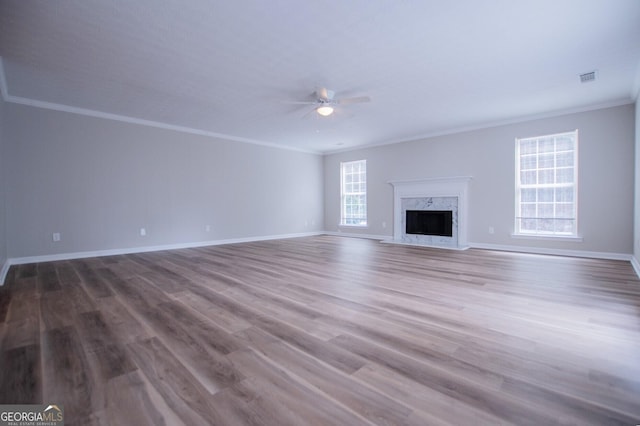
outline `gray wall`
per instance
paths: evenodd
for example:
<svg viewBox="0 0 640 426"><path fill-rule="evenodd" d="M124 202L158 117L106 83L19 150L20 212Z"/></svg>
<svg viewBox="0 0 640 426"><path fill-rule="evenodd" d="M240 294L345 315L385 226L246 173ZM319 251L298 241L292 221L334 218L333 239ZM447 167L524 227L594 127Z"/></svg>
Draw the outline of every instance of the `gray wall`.
<svg viewBox="0 0 640 426"><path fill-rule="evenodd" d="M6 208L5 192L7 187L6 160L6 153L5 144L6 146L4 112L6 107L4 101L0 95L0 269L4 268L7 258L7 243ZM0 286L2 283L4 276L0 273Z"/></svg>
<svg viewBox="0 0 640 426"><path fill-rule="evenodd" d="M470 175L473 179L469 188L469 242L481 245L512 247L530 247L554 250L573 250L608 253L629 254L633 252L634 105L616 107L535 120L415 141L333 154L325 157L325 223L327 231L391 236L393 232L393 190L388 181L397 180ZM584 242L575 242L512 238L514 219L514 156L515 138L562 132L579 128L579 232ZM366 159L368 176L368 211L370 227L362 230L339 227L339 162ZM488 234L489 227L495 228L495 234Z"/></svg>
<svg viewBox="0 0 640 426"><path fill-rule="evenodd" d="M640 124L639 112L629 105L555 117L391 145L321 156L259 146L13 104L0 102L0 261L9 258L113 249L120 249L311 232L339 230L339 162L367 158L368 168L370 227L364 230L343 229L344 233L392 236L393 217L391 180L470 175L469 242L497 246L534 247L612 253L633 253L640 259L640 219L633 215L635 198L636 211L640 211L640 183L634 192L634 162L640 165L640 135L634 135L635 122ZM580 132L579 230L584 242L511 239L514 193L514 138L563 131L577 128ZM63 240L54 244L51 233L60 231ZM141 227L148 229L146 238L138 234ZM488 227L495 227L495 235L488 234Z"/></svg>
<svg viewBox="0 0 640 426"><path fill-rule="evenodd" d="M635 260L636 267L640 267L640 90L637 95L635 107L635 188L634 201L635 199L634 208L634 248L633 252Z"/></svg>
<svg viewBox="0 0 640 426"><path fill-rule="evenodd" d="M14 258L64 253L178 244L217 240L274 236L323 230L323 173L322 156L177 132L138 125L7 103L4 107L5 123L4 139L9 160L8 173L10 180L7 193L8 212L7 219L8 257ZM61 232L61 242L54 243L51 237L54 232ZM146 227L147 236L141 237L138 230Z"/></svg>

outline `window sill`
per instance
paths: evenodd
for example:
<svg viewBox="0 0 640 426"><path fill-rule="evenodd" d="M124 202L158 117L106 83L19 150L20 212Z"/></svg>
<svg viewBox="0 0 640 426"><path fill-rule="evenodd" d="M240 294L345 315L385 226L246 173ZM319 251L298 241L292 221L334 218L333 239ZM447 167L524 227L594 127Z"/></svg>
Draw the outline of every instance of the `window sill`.
<svg viewBox="0 0 640 426"><path fill-rule="evenodd" d="M519 239L542 240L553 240L564 241L579 242L583 242L583 238L578 236L572 236L550 235L524 234L517 234L513 233L510 238Z"/></svg>
<svg viewBox="0 0 640 426"><path fill-rule="evenodd" d="M366 225L351 225L339 224L338 227L341 228L349 228L354 229L352 228L361 229L366 229L370 226Z"/></svg>

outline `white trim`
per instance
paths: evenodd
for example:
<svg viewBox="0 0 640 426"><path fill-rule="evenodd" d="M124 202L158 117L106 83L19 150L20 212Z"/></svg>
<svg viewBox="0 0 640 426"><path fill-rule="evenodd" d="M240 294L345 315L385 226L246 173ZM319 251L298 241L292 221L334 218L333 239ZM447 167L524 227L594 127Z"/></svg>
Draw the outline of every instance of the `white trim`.
<svg viewBox="0 0 640 426"><path fill-rule="evenodd" d="M191 134L251 144L264 146L277 149L281 149L319 155L319 152L282 145L220 133L203 130L184 126L180 126L149 120L125 116L82 108L75 107L43 101L7 95L5 101L35 107L81 115L151 127Z"/></svg>
<svg viewBox="0 0 640 426"><path fill-rule="evenodd" d="M376 235L370 234L348 233L340 231L326 231L321 234L336 236L354 238L358 238L378 240L386 240L391 237L388 235Z"/></svg>
<svg viewBox="0 0 640 426"><path fill-rule="evenodd" d="M640 263L636 257L635 256L631 256L631 261L630 259L631 264L635 271L637 276L640 278Z"/></svg>
<svg viewBox="0 0 640 426"><path fill-rule="evenodd" d="M468 223L467 225L469 182L473 179L472 176L454 176L450 177L439 177L405 180L399 180L387 181L394 187L394 204L393 239L397 242L402 242L404 231L402 227L403 214L402 209L402 200L406 198L433 197L456 197L458 214L457 221L457 240L456 244L458 248L464 248L468 246L467 237ZM447 246L447 244L425 244L425 246L431 246L436 247Z"/></svg>
<svg viewBox="0 0 640 426"><path fill-rule="evenodd" d="M169 250L239 243L322 235L327 235L356 238L379 240L383 243L398 243L390 239L389 235L358 234L328 231L304 233L242 238L156 246L130 248L56 254L7 259L4 264L0 273L0 286L4 285L10 266L29 263L86 258ZM633 256L629 254L552 249L476 243L469 243L468 247L461 248L457 250L465 250L469 248L538 254L605 259L629 261L637 274L640 278L640 262ZM451 249L446 247L436 247L440 248Z"/></svg>
<svg viewBox="0 0 640 426"><path fill-rule="evenodd" d="M7 259L5 265L2 269L3 273L0 285L4 285L4 279L10 266L15 265L54 261L67 260L118 255L160 251L220 245L252 242L313 236L326 234L323 232L308 232L304 233L287 234L264 236L205 241L197 242L173 244L154 246L149 246L91 251L77 252L14 258Z"/></svg>
<svg viewBox="0 0 640 426"><path fill-rule="evenodd" d="M509 236L514 239L544 240L549 241L557 240L560 241L582 242L584 241L582 237L578 236L550 235L538 234L519 234L513 233Z"/></svg>
<svg viewBox="0 0 640 426"><path fill-rule="evenodd" d="M526 115L517 117L510 119L492 121L477 125L452 127L440 131L436 131L401 139L396 139L334 150L324 151L323 156L383 146L411 142L415 142L437 137L457 134L485 129L495 128L513 124L523 123L548 118L559 117L574 114L627 105L635 103L635 98L629 98L623 98L608 102L600 103L582 107L571 108L563 109L545 113Z"/></svg>
<svg viewBox="0 0 640 426"><path fill-rule="evenodd" d="M6 76L4 70L4 66L2 57L0 57L0 89L2 96L3 100L8 102L8 89L6 80Z"/></svg>
<svg viewBox="0 0 640 426"><path fill-rule="evenodd" d="M565 238L580 238L578 234L579 224L578 212L579 200L579 183L578 179L579 165L579 129L565 131L543 135L520 137L515 137L515 149L514 212L514 232L511 234L512 238L518 238L531 236ZM554 197L551 202L539 201L537 196L534 201L524 201L525 204L535 205L537 213L539 204L551 204L555 207L552 219L573 219L571 235L546 233L547 232L533 233L522 230L522 210L523 204L522 197L522 189L538 190L543 188L555 190L557 188L571 188L573 193L572 203L574 212L573 218L555 218L555 209L558 202ZM540 139L554 139L554 160L558 154L556 142L557 137L570 135L573 145L571 150L573 155L573 173L572 182L559 183L555 182L540 184L537 179L535 183L522 183L522 157L539 159L542 154L537 150L533 153L522 153L522 142L533 141L538 143ZM540 172L538 160L534 169L527 168L524 172ZM553 171L559 168L568 169L568 166L557 166L554 161ZM537 214L530 218L536 220Z"/></svg>
<svg viewBox="0 0 640 426"><path fill-rule="evenodd" d="M264 146L273 148L300 152L318 155L322 154L321 152L309 150L263 141L240 137L183 126L173 125L166 123L132 117L72 106L16 96L9 95L8 90L2 57L0 57L0 88L5 101L18 104L81 115L104 119L117 121L192 134L227 140Z"/></svg>
<svg viewBox="0 0 640 426"><path fill-rule="evenodd" d="M0 272L0 286L3 286L10 267L11 265L10 259L6 259L4 263Z"/></svg>
<svg viewBox="0 0 640 426"><path fill-rule="evenodd" d="M472 176L453 176L451 177L437 177L417 179L413 179L395 180L387 181L388 184L395 186L407 184L434 184L442 182L443 183L452 183L458 182L465 183L473 179Z"/></svg>
<svg viewBox="0 0 640 426"><path fill-rule="evenodd" d="M623 253L599 252L576 250L556 249L535 247L525 246L527 247L480 243L468 243L471 248L502 251L517 252L533 254L556 255L560 256L577 257L602 259L615 260L631 261L632 255Z"/></svg>
<svg viewBox="0 0 640 426"><path fill-rule="evenodd" d="M459 251L464 251L470 248L469 246L457 246L459 247L443 246L430 245L411 243L407 243L402 241L398 241L391 239L381 241L381 243L390 244L402 245L433 249L441 249Z"/></svg>
<svg viewBox="0 0 640 426"><path fill-rule="evenodd" d="M636 73L632 87L631 92L631 98L635 100L637 104L637 102L640 98L640 60L639 60L636 66Z"/></svg>
<svg viewBox="0 0 640 426"><path fill-rule="evenodd" d="M0 59L0 89L4 101L37 107L120 121L183 132L265 146L281 149L326 156L345 152L416 141L442 136L450 135L542 119L633 104L640 95L640 77L637 77L629 99L618 99L613 101L585 106L558 110L551 112L521 116L509 119L492 121L477 125L463 126L455 126L439 131L435 131L400 139L395 139L335 150L325 150L321 151L307 150L284 145L234 136L164 123L140 119L54 103L9 95L2 56ZM632 97L635 91L636 96Z"/></svg>
<svg viewBox="0 0 640 426"><path fill-rule="evenodd" d="M340 162L340 221L338 226L345 226L368 227L367 197L367 160L364 159L359 160ZM348 220L352 217L347 218L346 209L346 197L351 195L364 195L364 205L363 204L365 225L344 223ZM358 176L358 182L349 182L352 184L356 183L361 185L363 174L364 176L364 183L365 187L364 194L361 191L357 192L352 191L348 192L345 192L346 180L345 175ZM358 164L357 173L353 171L353 165ZM347 173L345 169L348 165L351 171ZM357 206L361 207L362 203L358 203ZM364 173L362 170L364 167Z"/></svg>

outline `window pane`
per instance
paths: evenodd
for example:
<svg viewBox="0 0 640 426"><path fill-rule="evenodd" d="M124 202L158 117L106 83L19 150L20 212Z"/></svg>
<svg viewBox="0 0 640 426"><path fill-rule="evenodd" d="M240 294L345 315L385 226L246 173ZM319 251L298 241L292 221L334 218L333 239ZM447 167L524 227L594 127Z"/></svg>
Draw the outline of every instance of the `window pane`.
<svg viewBox="0 0 640 426"><path fill-rule="evenodd" d="M538 151L540 154L545 153L553 153L555 150L555 138L553 137L545 137L547 138L543 138L539 139L538 146Z"/></svg>
<svg viewBox="0 0 640 426"><path fill-rule="evenodd" d="M556 137L556 150L559 151L573 151L575 148L574 140L574 136L560 136Z"/></svg>
<svg viewBox="0 0 640 426"><path fill-rule="evenodd" d="M522 189L521 192L521 202L535 202L536 200L536 191L535 187L530 189Z"/></svg>
<svg viewBox="0 0 640 426"><path fill-rule="evenodd" d="M538 219L537 230L538 232L547 233L553 233L554 231L555 220L550 218L545 218L547 219Z"/></svg>
<svg viewBox="0 0 640 426"><path fill-rule="evenodd" d="M568 152L562 152L557 154L556 162L556 166L559 167L572 167L574 164L574 154L573 150Z"/></svg>
<svg viewBox="0 0 640 426"><path fill-rule="evenodd" d="M552 168L551 170L539 170L538 173L538 184L550 184L554 183L554 176L555 172Z"/></svg>
<svg viewBox="0 0 640 426"><path fill-rule="evenodd" d="M536 224L537 220L535 219L522 219L520 222L520 230L523 231L535 232L536 230Z"/></svg>
<svg viewBox="0 0 640 426"><path fill-rule="evenodd" d="M521 170L526 170L535 169L537 166L537 157L535 156L525 156L520 158L520 164Z"/></svg>
<svg viewBox="0 0 640 426"><path fill-rule="evenodd" d="M560 183L569 183L573 182L574 173L574 169L572 168L562 168L557 170L557 182Z"/></svg>
<svg viewBox="0 0 640 426"><path fill-rule="evenodd" d="M573 202L574 200L574 192L573 187L561 187L556 189L555 200L557 202Z"/></svg>
<svg viewBox="0 0 640 426"><path fill-rule="evenodd" d="M521 172L521 184L526 185L535 184L537 181L537 172L535 171L525 171Z"/></svg>
<svg viewBox="0 0 640 426"><path fill-rule="evenodd" d="M543 154L538 157L538 167L541 168L553 168L554 166L554 157L555 157L553 153L548 153L550 154Z"/></svg>
<svg viewBox="0 0 640 426"><path fill-rule="evenodd" d="M560 204L556 204L556 217L559 218L565 218L572 219L574 216L574 204L572 203L564 203Z"/></svg>
<svg viewBox="0 0 640 426"><path fill-rule="evenodd" d="M521 207L521 217L526 218L532 218L536 216L536 204L522 204Z"/></svg>
<svg viewBox="0 0 640 426"><path fill-rule="evenodd" d="M542 218L553 218L554 216L554 207L553 203L538 203L538 210L537 217Z"/></svg>
<svg viewBox="0 0 640 426"><path fill-rule="evenodd" d="M540 202L553 202L554 200L554 188L540 188L542 189L538 189L538 196L537 201Z"/></svg>
<svg viewBox="0 0 640 426"><path fill-rule="evenodd" d="M522 140L520 144L520 153L521 155L532 154L536 154L537 152L537 141L535 140Z"/></svg>
<svg viewBox="0 0 640 426"><path fill-rule="evenodd" d="M556 232L562 233L565 234L571 234L575 233L575 220L571 219L566 220L562 219L558 219L557 221L556 219Z"/></svg>

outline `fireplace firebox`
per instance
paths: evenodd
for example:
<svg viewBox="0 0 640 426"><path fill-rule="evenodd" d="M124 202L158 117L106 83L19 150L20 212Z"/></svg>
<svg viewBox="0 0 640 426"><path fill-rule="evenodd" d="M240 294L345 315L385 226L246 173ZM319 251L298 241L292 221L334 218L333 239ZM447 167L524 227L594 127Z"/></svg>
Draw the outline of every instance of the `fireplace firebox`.
<svg viewBox="0 0 640 426"><path fill-rule="evenodd" d="M427 235L453 237L453 219L451 210L406 210L406 234Z"/></svg>

